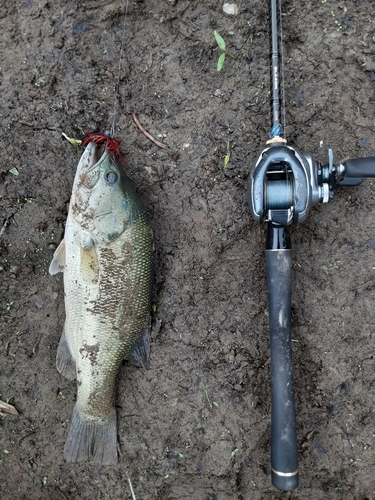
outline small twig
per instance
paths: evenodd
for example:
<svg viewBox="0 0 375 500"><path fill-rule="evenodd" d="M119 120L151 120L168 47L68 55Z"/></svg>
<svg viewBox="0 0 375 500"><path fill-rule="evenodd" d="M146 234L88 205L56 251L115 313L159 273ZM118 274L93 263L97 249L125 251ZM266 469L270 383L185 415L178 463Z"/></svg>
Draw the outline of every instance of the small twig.
<svg viewBox="0 0 375 500"><path fill-rule="evenodd" d="M9 221L10 217L8 217L5 221L0 231L0 239L4 233L6 228L9 223Z"/></svg>
<svg viewBox="0 0 375 500"><path fill-rule="evenodd" d="M238 59L227 51L225 51L225 53L226 55L234 60L236 60Z"/></svg>
<svg viewBox="0 0 375 500"><path fill-rule="evenodd" d="M21 438L20 439L18 444L20 445L21 442L25 439L31 435L35 434L36 433L35 429L34 431L32 431L27 434Z"/></svg>
<svg viewBox="0 0 375 500"><path fill-rule="evenodd" d="M62 496L65 500L67 500L66 496L64 495L62 491L58 488L57 489L57 490Z"/></svg>
<svg viewBox="0 0 375 500"><path fill-rule="evenodd" d="M150 135L142 126L139 121L134 112L133 111L132 116L134 121L140 130L145 136L159 147L169 152L172 152L167 146Z"/></svg>
<svg viewBox="0 0 375 500"><path fill-rule="evenodd" d="M129 485L129 487L131 492L132 498L132 500L136 500L136 498L132 485L131 481L130 476L127 472L126 475L128 481Z"/></svg>

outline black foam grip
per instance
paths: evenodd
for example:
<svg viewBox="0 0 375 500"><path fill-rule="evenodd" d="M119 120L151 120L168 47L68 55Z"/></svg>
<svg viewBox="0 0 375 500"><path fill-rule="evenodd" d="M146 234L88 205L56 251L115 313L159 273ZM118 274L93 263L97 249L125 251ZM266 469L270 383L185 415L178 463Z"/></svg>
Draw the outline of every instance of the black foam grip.
<svg viewBox="0 0 375 500"><path fill-rule="evenodd" d="M372 157L351 159L347 160L342 163L345 168L344 177L361 179L359 178L371 178L375 177L375 158L373 155Z"/></svg>
<svg viewBox="0 0 375 500"><path fill-rule="evenodd" d="M365 179L361 178L351 178L347 177L340 181L338 185L341 187L354 187L360 185L363 181Z"/></svg>
<svg viewBox="0 0 375 500"><path fill-rule="evenodd" d="M288 491L295 489L298 485L298 459L294 391L294 384L292 354L291 327L291 275L292 261L291 250L284 249L280 250L266 250L266 263L269 311L271 356L271 375L272 397L271 424L271 453L272 483L277 488Z"/></svg>

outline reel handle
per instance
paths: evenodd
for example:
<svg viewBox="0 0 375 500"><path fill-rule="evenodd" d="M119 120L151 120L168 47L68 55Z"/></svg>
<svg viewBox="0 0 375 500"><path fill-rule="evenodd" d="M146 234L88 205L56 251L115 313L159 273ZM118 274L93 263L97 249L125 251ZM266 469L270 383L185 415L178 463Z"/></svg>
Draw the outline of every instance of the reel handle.
<svg viewBox="0 0 375 500"><path fill-rule="evenodd" d="M271 359L271 383L272 395L271 418L271 454L272 484L279 489L287 491L294 490L298 485L298 460L293 371L291 331L291 282L292 260L290 242L286 227L275 225L269 222L266 255L266 266L269 312Z"/></svg>
<svg viewBox="0 0 375 500"><path fill-rule="evenodd" d="M375 158L373 155L372 157L351 159L344 161L343 165L345 169L344 174L344 178L355 178L359 179L366 178L375 178Z"/></svg>

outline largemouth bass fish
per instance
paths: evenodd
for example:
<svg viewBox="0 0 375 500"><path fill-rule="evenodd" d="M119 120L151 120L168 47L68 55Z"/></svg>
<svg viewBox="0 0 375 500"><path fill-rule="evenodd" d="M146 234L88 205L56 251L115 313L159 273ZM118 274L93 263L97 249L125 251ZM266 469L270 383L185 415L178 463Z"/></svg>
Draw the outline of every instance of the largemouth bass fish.
<svg viewBox="0 0 375 500"><path fill-rule="evenodd" d="M117 373L124 359L132 359L140 364L145 362L148 354L148 336L152 272L152 243L151 230L144 210L128 179L110 151L105 150L100 157L98 145L91 141L87 146L79 162L74 182L64 238L56 250L49 270L51 274L64 272L64 284L66 317L64 329L57 351L57 369L68 379L77 379L77 398L65 447L64 454L66 461L77 462L91 459L102 464L112 464L117 462L117 445L116 414L114 405Z"/></svg>

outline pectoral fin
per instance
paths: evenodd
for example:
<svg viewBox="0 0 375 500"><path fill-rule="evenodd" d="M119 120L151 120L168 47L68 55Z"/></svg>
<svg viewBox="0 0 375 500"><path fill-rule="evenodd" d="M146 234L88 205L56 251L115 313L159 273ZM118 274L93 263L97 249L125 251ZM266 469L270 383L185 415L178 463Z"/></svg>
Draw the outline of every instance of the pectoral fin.
<svg viewBox="0 0 375 500"><path fill-rule="evenodd" d="M148 361L150 348L150 334L148 328L144 333L142 337L137 343L126 359L133 364L139 367L145 367Z"/></svg>
<svg viewBox="0 0 375 500"><path fill-rule="evenodd" d="M65 240L63 239L57 248L54 253L53 259L50 265L49 270L50 275L54 275L60 272L63 272L65 268L66 260L66 255Z"/></svg>
<svg viewBox="0 0 375 500"><path fill-rule="evenodd" d="M65 325L59 344L57 351L56 364L57 370L64 376L70 380L76 379L76 364L70 348L66 338L65 331Z"/></svg>

